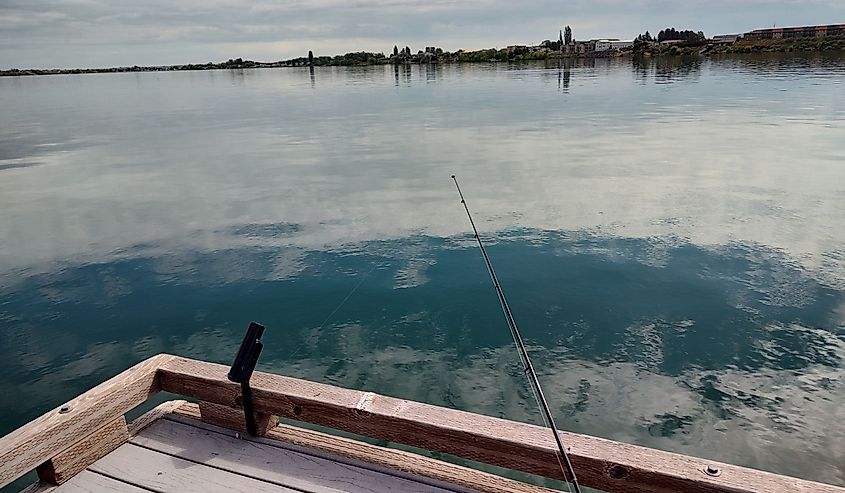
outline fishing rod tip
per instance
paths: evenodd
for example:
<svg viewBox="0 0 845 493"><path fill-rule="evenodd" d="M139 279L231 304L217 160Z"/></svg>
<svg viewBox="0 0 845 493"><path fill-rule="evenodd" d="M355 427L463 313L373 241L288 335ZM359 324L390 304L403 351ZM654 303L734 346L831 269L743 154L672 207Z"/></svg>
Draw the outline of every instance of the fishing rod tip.
<svg viewBox="0 0 845 493"><path fill-rule="evenodd" d="M453 179L456 177L453 173L451 176L452 180Z"/></svg>

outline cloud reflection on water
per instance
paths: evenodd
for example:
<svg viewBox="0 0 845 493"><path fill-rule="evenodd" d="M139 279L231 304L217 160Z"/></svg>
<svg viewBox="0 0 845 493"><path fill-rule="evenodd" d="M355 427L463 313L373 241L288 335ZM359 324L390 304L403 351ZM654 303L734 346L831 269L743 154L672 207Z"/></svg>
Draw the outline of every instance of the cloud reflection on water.
<svg viewBox="0 0 845 493"><path fill-rule="evenodd" d="M845 479L838 465L844 454L842 432L826 425L845 417L842 412L845 342L835 332L842 319L843 294L820 283L780 252L747 244L705 249L687 243L598 236L582 232L515 230L489 245L560 421L565 429L841 484ZM519 420L537 421L537 415L481 264L470 238L461 236L448 239L425 237L351 245L329 252L243 247L239 249L171 257L130 258L103 265L89 265L38 276L2 293L1 327L11 343L0 348L0 358L14 364L0 378L0 405L8 428L145 357L164 351L229 364L245 322L252 317L269 326L261 368L274 372ZM355 295L331 317L325 319L351 291Z"/></svg>
<svg viewBox="0 0 845 493"><path fill-rule="evenodd" d="M831 285L843 287L843 177L845 108L831 92L843 69L832 60L827 66L807 65L800 59L770 62L757 74L754 64L733 60L707 61L685 71L677 67L633 67L612 60L571 67L572 94L564 97L544 85L556 69L530 66L507 69L477 67L442 67L436 84L428 84L422 71L409 86L393 91L390 69L326 70L316 96L299 70L245 72L235 87L225 74L174 74L86 78L95 90L84 90L65 78L41 80L33 87L9 92L8 113L41 130L12 155L30 155L38 142L86 142L37 154L42 166L4 170L0 190L0 279L7 284L23 270L46 271L58 265L106 261L142 243L163 252L178 249L212 251L237 247L246 238L259 245L261 235L238 234L232 227L277 227L280 218L300 229L288 235L263 236L268 243L312 249L332 248L343 243L400 238L415 234L451 236L466 230L447 177L457 171L485 230L519 227L560 230L592 229L605 234L643 238L672 236L704 246L746 241L784 250ZM639 70L655 80L672 75L672 88L631 84ZM135 97L123 107L99 105L92 97L122 98L130 86ZM80 99L74 106L56 102L66 89ZM21 137L12 134L3 146L12 147ZM83 107L88 119L73 118ZM790 92L778 91L787 82Z"/></svg>
<svg viewBox="0 0 845 493"><path fill-rule="evenodd" d="M845 454L845 432L831 424L845 418L842 402L845 397L842 368L818 365L802 368L801 372L771 369L748 371L739 369L709 370L689 369L677 376L668 376L645 369L635 362L602 364L574 357L570 352L532 349L547 394L565 429L623 441L838 484L845 484L845 473L840 466ZM406 347L389 347L342 360L308 359L271 368L277 372L518 420L542 424L533 399L524 380L512 347L489 349L467 360L450 353L414 350ZM813 335L827 341L840 360L845 354L845 343L819 330ZM396 374L410 374L413 378L396 379ZM650 342L659 346L659 338Z"/></svg>
<svg viewBox="0 0 845 493"><path fill-rule="evenodd" d="M842 484L843 436L827 424L842 421L842 330L845 325L845 197L842 172L845 107L836 86L844 65L760 65L717 59L692 67L637 67L602 61L569 67L568 90L556 89L556 69L543 66L413 68L396 87L390 69L318 70L313 88L305 71L155 74L33 79L34 88L0 92L7 114L42 129L31 139L0 135L0 142L18 142L0 161L36 156L40 166L0 170L0 362L0 426L6 431L143 358L166 351L228 364L249 318L269 326L262 366L272 371L517 419L536 419L492 291L448 177L458 172L526 337L532 343L564 428ZM38 143L69 142L48 151ZM354 289L354 295L330 318L337 306Z"/></svg>

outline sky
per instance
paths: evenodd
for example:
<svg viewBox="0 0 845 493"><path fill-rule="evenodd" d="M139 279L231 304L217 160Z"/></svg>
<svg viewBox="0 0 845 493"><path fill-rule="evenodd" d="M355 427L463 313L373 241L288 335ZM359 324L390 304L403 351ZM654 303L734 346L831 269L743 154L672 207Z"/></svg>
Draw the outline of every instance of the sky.
<svg viewBox="0 0 845 493"><path fill-rule="evenodd" d="M202 63L240 57L260 61L273 61L306 55L309 49L317 55L331 55L361 50L389 53L395 44L417 50L434 45L449 51L507 46L513 44L536 44L545 39L556 39L560 28L570 24L575 39L607 37L630 39L647 29L653 33L665 27L702 30L708 35L737 33L763 27L814 24L845 23L845 0L530 0L519 2L495 0L145 0L0 0L0 68L55 68Z"/></svg>

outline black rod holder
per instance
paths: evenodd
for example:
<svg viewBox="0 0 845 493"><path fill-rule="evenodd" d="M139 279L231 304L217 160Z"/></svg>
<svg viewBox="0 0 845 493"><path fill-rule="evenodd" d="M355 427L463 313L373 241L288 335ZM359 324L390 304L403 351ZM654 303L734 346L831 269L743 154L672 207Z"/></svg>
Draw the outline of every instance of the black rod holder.
<svg viewBox="0 0 845 493"><path fill-rule="evenodd" d="M242 403L244 409L246 429L249 435L254 437L258 435L252 398L252 391L249 382L258 360L263 346L261 339L265 329L262 325L252 321L247 329L243 340L228 375L228 380L241 385Z"/></svg>

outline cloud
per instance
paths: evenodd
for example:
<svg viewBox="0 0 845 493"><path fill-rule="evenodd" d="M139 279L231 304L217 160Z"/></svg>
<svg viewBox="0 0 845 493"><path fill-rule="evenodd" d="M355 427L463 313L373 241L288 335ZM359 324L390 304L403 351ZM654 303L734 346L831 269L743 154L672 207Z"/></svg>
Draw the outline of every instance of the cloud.
<svg viewBox="0 0 845 493"><path fill-rule="evenodd" d="M373 0L265 1L227 0L170 2L154 0L141 3L113 0L6 0L0 6L0 58L6 66L102 66L202 62L221 55L221 46L243 49L223 56L270 60L301 56L307 43L329 55L364 49L387 51L395 44L410 44L415 48L434 44L451 50L536 42L553 37L565 23L573 26L576 38L611 36L629 38L647 29L657 30L670 25L704 30L709 33L745 31L772 22L783 24L839 22L845 15L845 6L827 1L794 2L789 0L697 1L680 3L655 0L624 1L618 0L557 2L538 0L517 3L498 0L459 2L440 0ZM359 39L370 39L372 43L351 44Z"/></svg>

